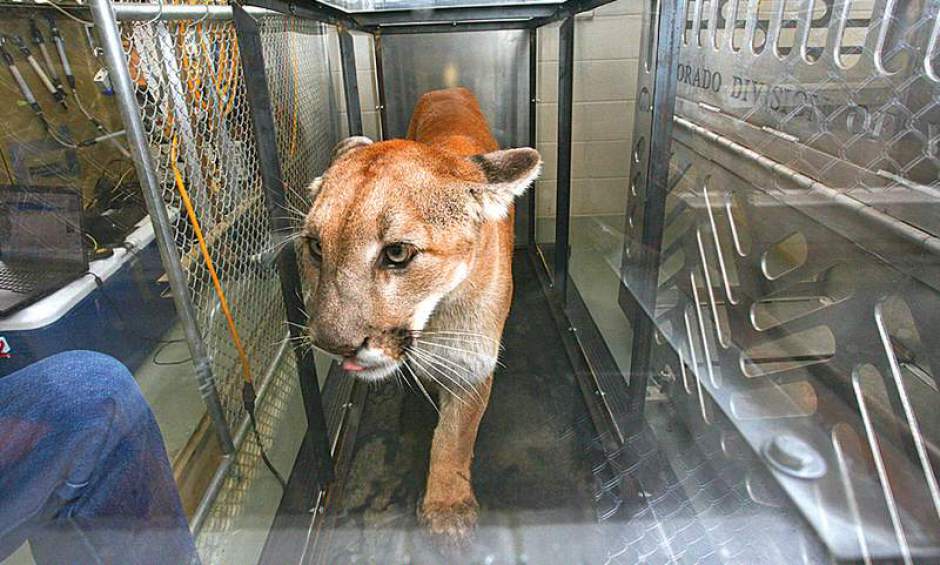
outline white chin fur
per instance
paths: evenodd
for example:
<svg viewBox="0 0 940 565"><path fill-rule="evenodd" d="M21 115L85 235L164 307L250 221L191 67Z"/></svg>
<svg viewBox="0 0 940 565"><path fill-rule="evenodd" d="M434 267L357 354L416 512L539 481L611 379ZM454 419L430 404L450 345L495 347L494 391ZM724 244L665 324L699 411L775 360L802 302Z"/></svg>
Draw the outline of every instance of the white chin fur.
<svg viewBox="0 0 940 565"><path fill-rule="evenodd" d="M452 350L444 351L438 349L433 352L438 358L443 357L447 361L432 362L427 353L415 356L415 362L411 365L415 371L426 378L439 381L443 378L447 387L453 388L454 385L446 381L458 380L465 384L476 384L485 380L495 369L497 362L497 357L483 352L456 352ZM426 344L424 348L433 350L433 346Z"/></svg>
<svg viewBox="0 0 940 565"><path fill-rule="evenodd" d="M357 362L368 368L362 371L354 373L357 378L368 381L376 381L384 379L395 371L400 364L386 354L380 349L368 347L358 353L356 357Z"/></svg>
<svg viewBox="0 0 940 565"><path fill-rule="evenodd" d="M368 369L350 374L356 378L364 381L375 382L383 380L393 374L401 363L393 362L393 363Z"/></svg>

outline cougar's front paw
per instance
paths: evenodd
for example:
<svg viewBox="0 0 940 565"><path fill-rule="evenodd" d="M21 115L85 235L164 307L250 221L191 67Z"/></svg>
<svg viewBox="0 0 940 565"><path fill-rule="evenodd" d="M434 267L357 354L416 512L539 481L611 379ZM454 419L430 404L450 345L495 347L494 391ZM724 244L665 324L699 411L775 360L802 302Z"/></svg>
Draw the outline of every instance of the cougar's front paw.
<svg viewBox="0 0 940 565"><path fill-rule="evenodd" d="M467 546L473 535L477 521L479 507L472 494L469 498L452 502L438 501L423 501L420 505L418 511L418 519L436 543L445 549L461 549Z"/></svg>

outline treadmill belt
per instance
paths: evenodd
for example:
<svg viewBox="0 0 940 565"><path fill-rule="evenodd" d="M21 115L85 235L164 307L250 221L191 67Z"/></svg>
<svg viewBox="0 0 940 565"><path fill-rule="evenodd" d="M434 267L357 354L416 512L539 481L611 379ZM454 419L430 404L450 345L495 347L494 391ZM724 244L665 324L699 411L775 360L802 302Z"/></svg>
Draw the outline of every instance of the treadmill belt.
<svg viewBox="0 0 940 565"><path fill-rule="evenodd" d="M503 365L496 372L490 403L480 427L471 477L480 506L479 523L473 544L463 554L440 554L417 524L416 507L423 492L436 413L420 393L393 381L371 387L358 431L350 467L339 496L328 501L325 527L319 538L315 561L323 563L604 563L606 551L599 536L594 469L604 459L580 391L532 265L521 253L514 263L515 288L510 316L504 335Z"/></svg>

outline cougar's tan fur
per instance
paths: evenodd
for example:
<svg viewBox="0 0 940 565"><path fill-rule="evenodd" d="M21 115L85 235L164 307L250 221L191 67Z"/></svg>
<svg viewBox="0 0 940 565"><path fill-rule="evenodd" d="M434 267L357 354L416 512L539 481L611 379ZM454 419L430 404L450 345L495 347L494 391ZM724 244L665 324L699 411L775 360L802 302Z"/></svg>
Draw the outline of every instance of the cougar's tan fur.
<svg viewBox="0 0 940 565"><path fill-rule="evenodd" d="M348 138L335 147L333 164L312 186L313 204L304 222L304 269L309 290L310 336L318 346L343 357L352 374L367 380L379 380L399 373L436 393L440 418L433 439L427 487L418 514L431 533L450 543L460 543L470 535L476 522L477 505L470 483L470 467L478 427L486 407L512 292L513 202L536 178L542 163L534 149L500 150L474 95L464 88L426 92L416 106L406 139L374 143L363 137ZM402 268L391 268L384 262L387 247L402 244L414 251L413 258Z"/></svg>

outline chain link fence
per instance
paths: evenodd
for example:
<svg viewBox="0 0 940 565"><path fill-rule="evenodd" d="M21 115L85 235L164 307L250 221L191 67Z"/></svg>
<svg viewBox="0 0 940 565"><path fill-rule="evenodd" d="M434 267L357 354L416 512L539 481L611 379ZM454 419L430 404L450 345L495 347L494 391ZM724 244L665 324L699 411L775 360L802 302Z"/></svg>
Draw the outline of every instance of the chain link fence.
<svg viewBox="0 0 940 565"><path fill-rule="evenodd" d="M278 427L287 415L290 399L299 396L295 359L287 344L288 330L274 258L277 251L268 216L235 29L230 17L196 17L178 20L122 21L120 25L122 43L139 110L149 141L150 152L167 208L180 213L171 214L174 240L185 274L227 424L233 436L245 424L247 416L241 402L242 377L240 361L191 220L184 211L183 192L188 195L225 294L259 391L258 428L267 450L277 449ZM338 136L338 112L332 86L325 24L273 14L259 16L280 154L291 216L298 224L309 204L305 187L328 166L329 153ZM237 523L261 468L259 447L251 434L246 434L206 520L199 548L206 562L218 561L228 532Z"/></svg>

